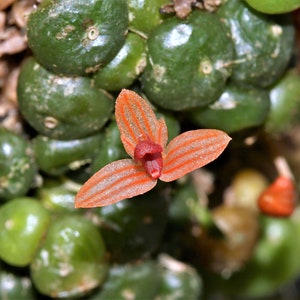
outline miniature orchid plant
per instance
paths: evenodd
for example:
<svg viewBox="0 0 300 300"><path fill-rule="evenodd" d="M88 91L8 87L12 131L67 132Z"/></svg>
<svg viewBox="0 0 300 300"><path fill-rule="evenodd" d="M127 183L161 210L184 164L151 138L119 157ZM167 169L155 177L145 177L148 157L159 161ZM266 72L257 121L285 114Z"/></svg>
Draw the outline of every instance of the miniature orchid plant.
<svg viewBox="0 0 300 300"><path fill-rule="evenodd" d="M120 131L120 137L126 151L131 158L115 161L103 167L90 178L80 189L75 199L75 206L78 208L87 208L110 205L124 199L129 198L145 193L155 187L158 179L167 182L173 181L182 177L186 174L207 164L216 159L224 150L231 139L225 132L213 129L200 129L185 132L172 139L167 146L168 136L167 127L163 119L158 120L149 103L133 91L123 89L116 100L115 109L116 122Z"/></svg>

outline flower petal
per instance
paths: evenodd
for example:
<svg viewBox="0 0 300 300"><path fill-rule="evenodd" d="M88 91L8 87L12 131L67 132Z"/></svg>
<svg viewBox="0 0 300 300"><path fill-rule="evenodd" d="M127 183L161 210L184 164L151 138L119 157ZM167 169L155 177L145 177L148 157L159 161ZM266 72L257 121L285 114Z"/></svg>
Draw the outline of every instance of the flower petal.
<svg viewBox="0 0 300 300"><path fill-rule="evenodd" d="M258 206L262 212L268 215L272 216L283 217L287 217L291 215L294 211L296 206L296 189L293 181L291 178L283 176L278 176L275 181L266 188L258 198Z"/></svg>
<svg viewBox="0 0 300 300"><path fill-rule="evenodd" d="M231 139L225 132L213 129L200 129L198 130L188 131L174 138L167 147L165 153L163 170L160 179L167 182L175 180L194 170L199 168L209 163L217 158L225 149Z"/></svg>
<svg viewBox="0 0 300 300"><path fill-rule="evenodd" d="M154 112L148 102L134 92L129 90L123 89L120 93L116 100L115 113L117 122L121 135L121 139L125 149L128 154L133 157L136 144L142 139L150 138L154 143L161 144L161 141L167 141L167 131L165 123L161 121L158 121ZM165 144L160 146L164 148Z"/></svg>
<svg viewBox="0 0 300 300"><path fill-rule="evenodd" d="M156 143L162 146L163 149L165 149L168 139L168 129L167 127L164 119L160 119L159 121L158 119L158 124L156 136L156 141L153 141Z"/></svg>
<svg viewBox="0 0 300 300"><path fill-rule="evenodd" d="M131 159L122 159L124 160L119 160L105 166L92 176L81 188L75 198L75 207L80 208L87 208L110 205L124 199L133 197L144 193L156 186L157 180L153 180L150 176L146 174L144 169L142 166L138 165Z"/></svg>

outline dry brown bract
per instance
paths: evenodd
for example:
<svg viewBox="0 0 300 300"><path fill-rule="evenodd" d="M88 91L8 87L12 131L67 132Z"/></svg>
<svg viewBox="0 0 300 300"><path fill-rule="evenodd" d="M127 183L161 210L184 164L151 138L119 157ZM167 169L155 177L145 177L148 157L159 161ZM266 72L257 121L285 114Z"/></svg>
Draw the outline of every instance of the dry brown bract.
<svg viewBox="0 0 300 300"><path fill-rule="evenodd" d="M214 11L221 5L222 1L223 0L204 0L200 1L196 0L173 0L172 3L164 5L161 9L161 12L164 13L168 14L175 13L177 17L183 19L187 17L192 11L193 9L197 9L206 10L210 12Z"/></svg>
<svg viewBox="0 0 300 300"><path fill-rule="evenodd" d="M10 28L0 34L1 43L0 46L0 58L4 55L10 55L18 53L26 49L27 47L27 42L26 44L25 36L19 32L20 31L14 28Z"/></svg>
<svg viewBox="0 0 300 300"><path fill-rule="evenodd" d="M18 110L16 91L17 81L21 62L23 57L22 52L26 55L27 44L25 30L28 15L34 8L37 2L33 0L22 0L18 1L14 0L0 0L0 125L15 131L20 132L22 128L21 122Z"/></svg>
<svg viewBox="0 0 300 300"><path fill-rule="evenodd" d="M9 7L12 3L16 1L17 0L0 0L0 11L1 11Z"/></svg>
<svg viewBox="0 0 300 300"><path fill-rule="evenodd" d="M33 9L36 1L30 0L24 0L22 1L18 1L13 3L11 7L5 11L0 11L0 57L7 55L12 55L24 51L27 47L27 45L25 33L25 29L27 17ZM3 2L1 2L2 7Z"/></svg>

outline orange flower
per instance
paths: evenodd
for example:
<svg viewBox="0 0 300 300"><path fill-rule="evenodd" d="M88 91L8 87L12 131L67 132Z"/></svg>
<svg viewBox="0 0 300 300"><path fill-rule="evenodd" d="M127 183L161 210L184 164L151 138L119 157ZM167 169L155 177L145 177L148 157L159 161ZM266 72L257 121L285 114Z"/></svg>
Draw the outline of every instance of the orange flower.
<svg viewBox="0 0 300 300"><path fill-rule="evenodd" d="M124 159L113 162L105 166L96 173L82 186L77 195L75 201L76 208L86 208L110 205L124 199L133 197L144 193L155 187L158 179L167 182L173 181L196 169L201 167L216 159L224 150L231 139L225 132L219 130L209 129L203 129L188 131L176 137L167 145L168 135L166 124L163 119L158 120L150 105L146 101L133 91L123 89L116 100L115 111L116 119L120 132L121 139L125 149L132 159Z"/></svg>
<svg viewBox="0 0 300 300"><path fill-rule="evenodd" d="M296 190L293 179L289 177L283 175L279 175L262 193L258 199L258 206L261 212L268 215L276 217L287 217L291 215L294 211L296 207Z"/></svg>

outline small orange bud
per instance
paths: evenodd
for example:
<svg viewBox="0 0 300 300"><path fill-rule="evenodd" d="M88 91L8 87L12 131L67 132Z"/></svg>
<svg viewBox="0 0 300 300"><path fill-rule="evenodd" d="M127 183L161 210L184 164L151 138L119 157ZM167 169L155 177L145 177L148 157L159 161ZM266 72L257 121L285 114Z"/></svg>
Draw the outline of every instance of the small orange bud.
<svg viewBox="0 0 300 300"><path fill-rule="evenodd" d="M284 176L278 176L274 182L272 183L263 191L258 200L258 205L262 213L272 216L281 217L286 217L290 216L293 212L295 208L296 202L296 191L293 180L291 178Z"/></svg>

